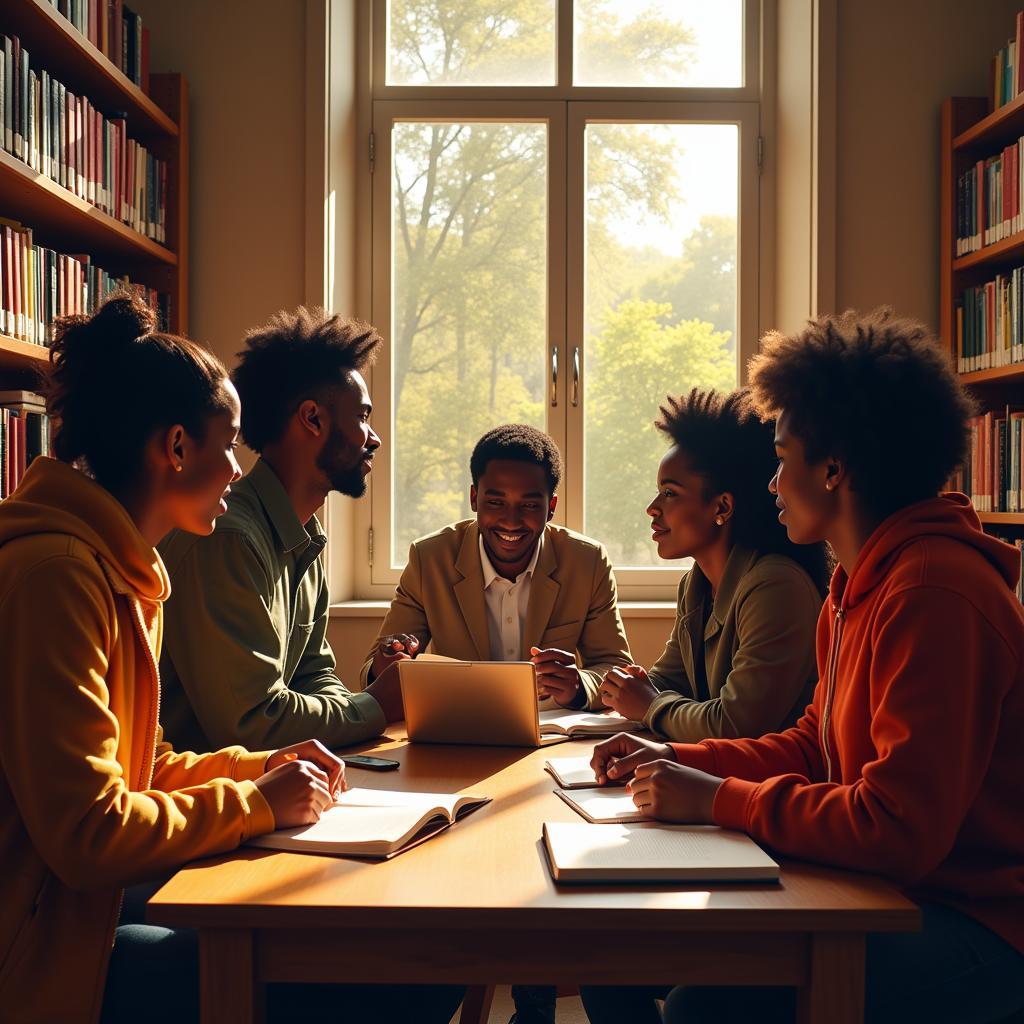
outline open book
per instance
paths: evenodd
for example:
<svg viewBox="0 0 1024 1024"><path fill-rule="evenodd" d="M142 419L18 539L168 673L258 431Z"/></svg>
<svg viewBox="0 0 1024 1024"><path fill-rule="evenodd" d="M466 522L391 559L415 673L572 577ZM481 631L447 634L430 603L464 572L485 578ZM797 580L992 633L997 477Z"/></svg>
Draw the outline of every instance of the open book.
<svg viewBox="0 0 1024 1024"><path fill-rule="evenodd" d="M552 876L556 882L654 882L771 881L779 879L779 865L745 834L712 826L658 825L651 823L628 825L596 825L545 822L543 826L543 839Z"/></svg>
<svg viewBox="0 0 1024 1024"><path fill-rule="evenodd" d="M339 801L326 809L316 823L254 837L248 844L278 850L380 859L386 859L446 829L457 820L489 802L489 797L450 794L412 793L354 788L343 793Z"/></svg>
<svg viewBox="0 0 1024 1024"><path fill-rule="evenodd" d="M545 761L544 766L545 770L549 772L562 789L585 789L599 787L592 767L590 756L552 758Z"/></svg>
<svg viewBox="0 0 1024 1024"><path fill-rule="evenodd" d="M567 711L563 709L539 711L540 732L542 736L562 735L571 738L602 737L614 735L621 732L641 732L646 728L642 722L631 721L614 712L600 713Z"/></svg>
<svg viewBox="0 0 1024 1024"><path fill-rule="evenodd" d="M633 801L632 794L620 787L600 787L571 793L561 789L553 791L590 823L597 824L649 821L648 816L639 811Z"/></svg>

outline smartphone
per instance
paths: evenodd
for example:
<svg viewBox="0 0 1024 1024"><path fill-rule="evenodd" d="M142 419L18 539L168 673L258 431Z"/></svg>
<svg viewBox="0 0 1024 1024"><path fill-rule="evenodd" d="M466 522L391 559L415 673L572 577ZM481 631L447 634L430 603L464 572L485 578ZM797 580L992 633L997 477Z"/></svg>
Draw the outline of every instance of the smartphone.
<svg viewBox="0 0 1024 1024"><path fill-rule="evenodd" d="M347 766L357 767L375 771L386 771L398 769L400 765L400 761L355 754L349 755L342 754L342 759Z"/></svg>

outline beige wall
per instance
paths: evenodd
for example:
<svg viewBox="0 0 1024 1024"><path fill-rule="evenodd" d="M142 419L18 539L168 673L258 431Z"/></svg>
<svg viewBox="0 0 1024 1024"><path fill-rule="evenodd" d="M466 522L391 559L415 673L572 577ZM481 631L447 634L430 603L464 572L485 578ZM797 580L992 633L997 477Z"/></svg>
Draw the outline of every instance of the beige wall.
<svg viewBox="0 0 1024 1024"><path fill-rule="evenodd" d="M190 167L191 204L190 333L231 364L245 332L282 307L295 308L304 299L305 218L304 201L305 20L303 0L137 0L133 5L150 29L152 71L181 71L188 79L191 100Z"/></svg>
<svg viewBox="0 0 1024 1024"><path fill-rule="evenodd" d="M869 308L885 302L938 328L938 273L940 104L949 95L986 95L989 59L1012 35L1020 0L838 0L837 307Z"/></svg>

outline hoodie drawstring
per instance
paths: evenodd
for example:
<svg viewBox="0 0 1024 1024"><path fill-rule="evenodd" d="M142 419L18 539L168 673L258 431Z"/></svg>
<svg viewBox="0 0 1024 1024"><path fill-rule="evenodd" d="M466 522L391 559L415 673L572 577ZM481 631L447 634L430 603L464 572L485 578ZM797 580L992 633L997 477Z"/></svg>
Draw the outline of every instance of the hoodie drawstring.
<svg viewBox="0 0 1024 1024"><path fill-rule="evenodd" d="M820 725L820 744L826 767L826 782L832 782L833 765L828 737L838 668L839 650L842 636L845 613L841 607L834 606L834 616L826 679L826 695Z"/></svg>

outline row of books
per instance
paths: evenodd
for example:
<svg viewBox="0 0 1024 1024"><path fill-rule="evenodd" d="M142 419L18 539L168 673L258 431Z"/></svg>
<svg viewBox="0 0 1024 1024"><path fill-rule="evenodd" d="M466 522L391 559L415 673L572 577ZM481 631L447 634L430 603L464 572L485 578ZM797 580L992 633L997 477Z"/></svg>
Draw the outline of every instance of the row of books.
<svg viewBox="0 0 1024 1024"><path fill-rule="evenodd" d="M1024 141L1024 136L1004 148L999 154L977 162L957 178L956 208L957 222L955 256L960 257L993 244L1024 229L1024 211L1021 207L1022 188Z"/></svg>
<svg viewBox="0 0 1024 1024"><path fill-rule="evenodd" d="M968 458L954 479L953 486L970 496L977 512L1024 512L1024 490L1021 477L1022 451L1024 444L1024 410L1008 406L1004 410L987 412L971 419L969 423L971 441Z"/></svg>
<svg viewBox="0 0 1024 1024"><path fill-rule="evenodd" d="M137 290L157 312L161 325L168 322L167 296L152 289L130 283L126 277L118 277L93 264L87 254L68 255L34 244L32 230L0 217L0 333L36 344L45 345L51 340L53 323L60 316L74 314L91 314L110 293L122 287Z"/></svg>
<svg viewBox="0 0 1024 1024"><path fill-rule="evenodd" d="M1007 45L999 50L992 60L990 81L992 86L993 107L997 108L1011 101L1024 90L1024 70L1020 65L1022 38L1024 34L1024 12L1019 12L1016 16L1015 38L1008 40Z"/></svg>
<svg viewBox="0 0 1024 1024"><path fill-rule="evenodd" d="M142 18L123 4L123 0L49 0L50 4L134 83L148 93L149 55L149 30L143 27Z"/></svg>
<svg viewBox="0 0 1024 1024"><path fill-rule="evenodd" d="M1024 267L1018 267L1006 273L997 274L993 279L983 284L963 289L957 301L955 312L957 367L960 372L970 372L1004 366L1024 360Z"/></svg>
<svg viewBox="0 0 1024 1024"><path fill-rule="evenodd" d="M129 136L124 115L116 113L107 118L86 97L74 94L45 70L33 68L30 53L21 46L19 37L0 36L0 108L3 112L2 143L4 149L36 171L135 230L159 242L166 241L167 164Z"/></svg>
<svg viewBox="0 0 1024 1024"><path fill-rule="evenodd" d="M1022 563L1024 563L1024 540L1020 537L1011 537L1006 535L996 534L992 534L998 539L1017 548L1022 557ZM1021 602L1024 603L1024 572L1023 570L1016 586L1016 595Z"/></svg>
<svg viewBox="0 0 1024 1024"><path fill-rule="evenodd" d="M28 466L36 456L50 454L50 440L49 419L45 413L45 403L42 397L32 392L16 391L0 391L0 499L8 497L18 486Z"/></svg>

